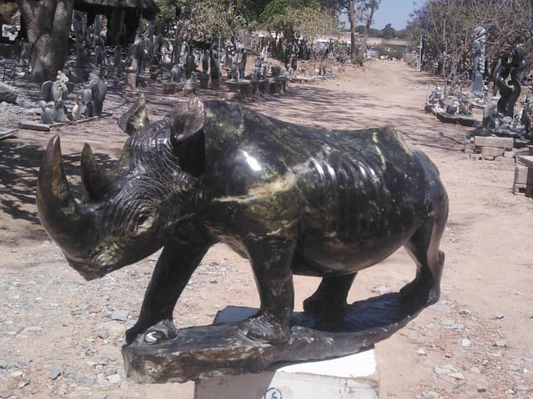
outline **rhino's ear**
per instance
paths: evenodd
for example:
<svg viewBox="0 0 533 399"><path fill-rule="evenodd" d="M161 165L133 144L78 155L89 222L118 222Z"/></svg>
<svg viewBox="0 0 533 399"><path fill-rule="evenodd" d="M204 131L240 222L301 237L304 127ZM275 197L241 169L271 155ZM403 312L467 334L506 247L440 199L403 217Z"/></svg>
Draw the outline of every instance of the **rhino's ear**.
<svg viewBox="0 0 533 399"><path fill-rule="evenodd" d="M181 167L184 171L198 177L203 172L205 165L205 138L203 130L205 119L205 110L204 105L198 98L194 97L188 102L177 103L174 107L171 116L171 142L174 154L178 157Z"/></svg>

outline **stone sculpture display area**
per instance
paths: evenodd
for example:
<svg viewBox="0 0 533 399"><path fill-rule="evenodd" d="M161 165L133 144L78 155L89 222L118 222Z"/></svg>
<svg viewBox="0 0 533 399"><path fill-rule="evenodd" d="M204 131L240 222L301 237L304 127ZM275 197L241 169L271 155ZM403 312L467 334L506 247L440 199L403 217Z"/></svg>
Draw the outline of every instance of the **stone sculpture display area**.
<svg viewBox="0 0 533 399"><path fill-rule="evenodd" d="M478 136L496 136L513 138L516 146L523 146L533 141L533 131L531 127L531 120L533 113L531 103L531 89L521 102L522 107L521 111L516 108L522 91L521 77L528 66L528 61L521 47L505 53L498 59L491 78L493 95L489 103L484 102L489 88L484 86L481 77L485 67L480 65L484 59L485 30L478 27L473 48L474 64L474 79L471 92L466 93L462 91L460 87L451 87L446 96L438 85L431 91L425 106L425 110L434 114L440 121L448 123L458 123L462 125L476 127L467 138ZM483 108L483 114L481 120L475 118L472 112L473 107Z"/></svg>
<svg viewBox="0 0 533 399"><path fill-rule="evenodd" d="M444 255L438 248L448 214L447 196L434 164L422 152L406 143L391 129L334 131L282 122L229 102L192 100L177 102L170 117L151 124L142 117L142 101L131 109L137 123L120 123L132 131L117 166L107 174L100 171L89 146L84 147L81 159L83 202L77 202L71 194L62 164L59 137L52 138L45 153L38 180L37 205L42 225L63 251L70 265L89 281L140 260L163 247L136 323L127 333L123 355L129 375L142 382L187 381L219 374L255 373L277 362L329 358L356 352L393 334L421 311L438 300ZM223 242L249 260L257 281L261 307L255 316L236 323L176 329L172 321L173 307L205 253L215 242ZM416 277L397 294L388 294L349 305L345 302L356 273L388 257L403 245L412 256L417 268ZM293 273L323 278L318 290L304 302L304 314L294 313Z"/></svg>

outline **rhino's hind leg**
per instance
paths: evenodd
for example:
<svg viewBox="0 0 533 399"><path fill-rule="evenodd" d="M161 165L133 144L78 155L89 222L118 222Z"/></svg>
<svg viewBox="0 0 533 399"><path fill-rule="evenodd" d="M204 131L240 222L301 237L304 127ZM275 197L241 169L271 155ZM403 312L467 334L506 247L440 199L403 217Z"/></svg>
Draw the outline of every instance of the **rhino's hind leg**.
<svg viewBox="0 0 533 399"><path fill-rule="evenodd" d="M334 319L342 316L347 305L347 297L357 273L339 276L324 277L321 282L315 293L304 301L303 305L305 313L312 315L320 319L326 318L330 319Z"/></svg>
<svg viewBox="0 0 533 399"><path fill-rule="evenodd" d="M405 246L406 250L415 262L417 267L415 279L400 290L400 298L404 303L415 306L428 306L437 302L440 296L440 283L445 257L443 252L439 250L440 239L444 230L444 223L435 222L435 219L432 219L417 230Z"/></svg>

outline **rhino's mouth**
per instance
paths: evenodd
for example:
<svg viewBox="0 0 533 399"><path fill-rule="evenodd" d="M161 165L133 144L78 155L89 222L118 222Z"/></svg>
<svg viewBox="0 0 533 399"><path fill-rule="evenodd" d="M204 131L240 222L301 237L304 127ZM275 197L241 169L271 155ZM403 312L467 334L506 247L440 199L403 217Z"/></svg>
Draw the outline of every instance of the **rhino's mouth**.
<svg viewBox="0 0 533 399"><path fill-rule="evenodd" d="M67 258L69 265L77 271L84 279L88 281L103 277L108 272L93 266L92 262L88 260L87 262L79 261L75 261Z"/></svg>

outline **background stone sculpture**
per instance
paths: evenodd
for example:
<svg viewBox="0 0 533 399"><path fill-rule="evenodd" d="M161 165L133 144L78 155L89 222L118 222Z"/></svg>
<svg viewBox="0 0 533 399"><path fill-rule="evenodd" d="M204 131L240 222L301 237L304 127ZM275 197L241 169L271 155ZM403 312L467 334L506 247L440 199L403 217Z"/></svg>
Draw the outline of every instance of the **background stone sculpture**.
<svg viewBox="0 0 533 399"><path fill-rule="evenodd" d="M472 93L479 97L483 97L484 93L483 88L483 82L485 70L485 52L486 34L486 30L482 27L477 27L474 32L474 38L472 50L473 64L473 76Z"/></svg>

